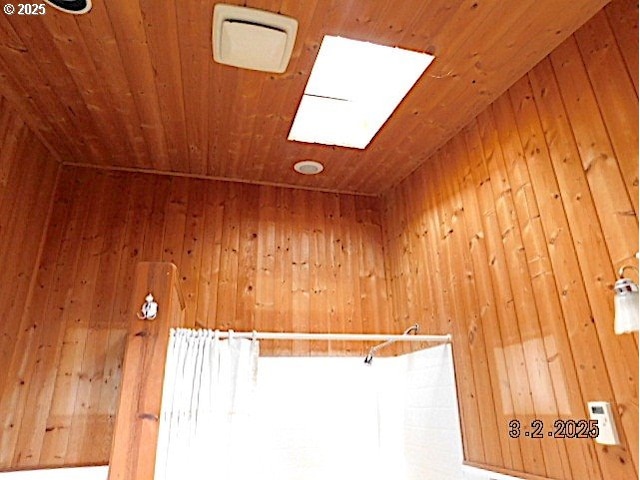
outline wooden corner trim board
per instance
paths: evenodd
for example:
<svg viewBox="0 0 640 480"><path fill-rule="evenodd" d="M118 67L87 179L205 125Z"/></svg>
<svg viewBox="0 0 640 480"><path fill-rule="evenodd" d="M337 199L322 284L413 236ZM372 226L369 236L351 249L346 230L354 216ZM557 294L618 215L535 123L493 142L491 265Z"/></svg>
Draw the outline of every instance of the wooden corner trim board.
<svg viewBox="0 0 640 480"><path fill-rule="evenodd" d="M318 192L342 195L350 195L364 197L379 198L379 193L369 193L346 189L339 189L318 187L306 185L300 185L282 182L275 182L255 180L246 180L241 178L199 174L192 173L163 170L152 168L129 167L110 165L100 165L84 162L64 161L61 166L65 167L86 168L103 171L124 172L166 176L170 177L189 178L204 180L225 182L250 185L265 186L295 190L300 190L312 192Z"/></svg>
<svg viewBox="0 0 640 480"><path fill-rule="evenodd" d="M165 361L170 328L184 326L185 313L184 300L180 289L177 267L170 262L141 262L136 265L135 279L131 301L131 312L137 312L149 291L153 294L159 306L157 317L153 321L141 320L132 314L129 326L123 366L122 383L116 419L110 459L109 480L153 480L155 463L155 450L157 439Z"/></svg>

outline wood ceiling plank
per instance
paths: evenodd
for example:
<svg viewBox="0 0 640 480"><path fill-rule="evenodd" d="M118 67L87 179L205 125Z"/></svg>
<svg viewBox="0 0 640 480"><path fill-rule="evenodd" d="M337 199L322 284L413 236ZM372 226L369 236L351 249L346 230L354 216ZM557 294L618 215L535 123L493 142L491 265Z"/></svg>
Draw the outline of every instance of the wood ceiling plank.
<svg viewBox="0 0 640 480"><path fill-rule="evenodd" d="M142 14L144 27L149 46L149 54L153 67L161 117L165 133L171 171L185 171L188 164L189 152L187 137L187 122L185 112L185 104L183 96L184 86L181 68L181 54L179 40L179 34L192 36L193 32L178 32L176 13L178 8L173 0L158 2L147 0L140 0L140 7ZM184 55L191 55L191 51L185 51ZM203 171L193 170L193 173L204 173ZM179 8L183 7L183 1Z"/></svg>
<svg viewBox="0 0 640 480"><path fill-rule="evenodd" d="M55 48L74 82L81 99L86 106L96 131L100 133L100 141L105 144L104 153L108 156L86 159L99 165L112 164L120 166L128 164L131 160L132 147L122 129L123 123L113 106L110 93L107 89L93 62L89 48L85 42L83 33L78 27L75 16L67 15L56 11L42 17L42 21L51 35L52 40L50 48Z"/></svg>
<svg viewBox="0 0 640 480"><path fill-rule="evenodd" d="M299 23L298 34L288 69L284 74L272 75L263 88L263 97L270 100L271 108L265 111L257 133L262 136L262 143L253 145L254 149L249 152L248 160L265 164L260 171L261 178L266 179L269 175L269 170L277 171L287 182L295 182L297 177L302 177L292 171L292 166L295 161L305 158L302 154L293 159L283 153L296 144L286 139L288 135L310 71L322 38L318 33L319 29L316 25L327 18L328 13L318 9L318 1L300 2L285 0L281 8L283 13L297 19ZM265 158L270 160L268 164L264 163ZM297 179L301 182L308 179Z"/></svg>
<svg viewBox="0 0 640 480"><path fill-rule="evenodd" d="M0 154L0 204L3 204L3 192L6 193L6 189L10 176L10 170L15 166L20 148L24 144L25 137L30 133L28 128L23 121L9 105L6 99L0 96L0 145L4 146Z"/></svg>
<svg viewBox="0 0 640 480"><path fill-rule="evenodd" d="M43 77L38 67L33 61L27 48L7 21L0 19L0 79L0 93L11 102L11 108L19 112L29 124L35 134L39 136L58 158L71 158L71 152L85 151L85 147L76 137L70 138L67 142L61 141L65 139L64 132L73 131L68 117L69 111L63 107L56 98L52 89ZM24 82L22 75L26 75L32 81Z"/></svg>
<svg viewBox="0 0 640 480"><path fill-rule="evenodd" d="M76 137L86 145L87 154L85 158L100 163L100 159L108 159L109 151L101 133L79 91L78 87L57 48L51 48L55 43L54 39L44 23L37 17L28 18L24 17L7 17L14 31L30 52L29 59L37 65L43 77L45 84L50 86L56 95L47 97L45 101L59 101L68 111L68 117L70 121L70 129L64 132L61 141L68 137Z"/></svg>
<svg viewBox="0 0 640 480"><path fill-rule="evenodd" d="M202 0L186 2L179 2L179 6L176 10L181 67L183 82L183 91L189 151L188 171L205 175L209 174L207 165L208 153L211 146L209 142L209 133L212 126L210 120L212 110L209 105L212 95L210 88L209 77L210 64L213 63L212 56L211 29L213 14L213 7L210 2ZM221 128L227 128L226 124Z"/></svg>
<svg viewBox="0 0 640 480"><path fill-rule="evenodd" d="M383 15L360 13L355 19L359 26L354 31L354 35L373 42L433 54L438 50L432 40L448 24L446 20L463 7L463 0L456 2L424 2L418 5L403 2L404 9L394 8ZM388 143L376 141L376 136L369 146L358 155L363 158L361 163L376 164L366 169L362 168L348 176L342 175L343 181L342 188L350 187L357 192L368 185L384 183L390 172L395 175L395 166L400 157L406 162L418 164L425 158L424 152L420 150L417 155L412 155L407 146L424 139L424 127L422 123L422 102L414 102L411 109L403 109L402 105L408 102L404 100L381 129L379 136L388 128L397 132L389 135L399 143L390 149ZM437 73L438 63L436 59L408 95L415 98L416 92L425 87L419 87L427 79L438 78L441 74ZM417 141L407 137L406 132L397 127L417 123L421 126ZM361 27L365 25L371 28L371 33Z"/></svg>
<svg viewBox="0 0 640 480"><path fill-rule="evenodd" d="M231 177L225 174L229 167L230 158L229 151L230 138L231 132L229 126L230 119L235 115L235 110L233 100L236 92L238 69L219 64L211 60L209 69L208 86L209 92L207 102L207 106L209 114L207 128L203 128L203 134L207 137L208 145L206 161L206 168L207 174L219 177Z"/></svg>
<svg viewBox="0 0 640 480"><path fill-rule="evenodd" d="M268 143L265 138L264 124L260 119L272 120L275 112L288 102L288 98L276 95L270 87L283 75L275 73L259 72L241 69L231 73L227 67L224 71L233 76L233 85L230 89L234 99L233 113L231 119L228 148L224 153L228 154L227 171L232 178L242 178L245 172L251 172L251 176L255 178L263 178L265 171L281 172L282 168L276 157L265 156L264 148ZM262 0L245 3L247 7L265 9L269 11L282 13L300 20L296 15L288 11L284 11L280 1L272 1ZM286 141L286 137L278 136L274 138ZM256 110L257 104L265 107ZM278 91L283 93L288 91L282 88ZM227 81L225 86L229 87L231 82ZM290 61L289 70L294 62Z"/></svg>
<svg viewBox="0 0 640 480"><path fill-rule="evenodd" d="M522 52L526 45L531 43L531 27L525 30L517 27L522 24L546 25L553 10L560 8L556 3L549 4L547 8L542 8L539 2L521 2L512 9L505 9L503 5L474 2L464 17L457 17L434 37L436 59L432 67L444 72L445 78L431 78L427 75L420 80L394 114L405 121L398 121L393 116L370 145L374 148L377 141L381 151L380 174L387 178L395 178L397 173L395 157L404 158L404 164L417 166L429 155L430 150L424 151L422 157L412 158L408 155L429 136L429 142L439 146L463 127L467 120L461 115L454 113L462 107L473 117L527 70L520 71L507 82L502 84L496 81L496 72L501 71L501 78L505 73L505 62L512 62L515 52ZM418 118L429 118L426 123L409 120L412 112L404 114L412 104L420 106ZM465 18L471 23L465 27L457 23ZM488 21L495 25L488 33L485 27ZM547 45L550 41L537 39L538 44ZM521 31L530 32L521 38L516 35ZM530 63L533 64L541 59L542 55ZM459 35L458 30L470 33ZM562 38L555 39L554 47ZM492 67L497 61L500 67Z"/></svg>
<svg viewBox="0 0 640 480"><path fill-rule="evenodd" d="M286 139L282 131L276 132L276 128L283 108L288 111L296 108L291 105L289 87L292 83L288 81L286 86L280 85L282 78L288 74L286 72L282 74L272 73L265 75L260 85L260 90L257 99L260 105L265 105L264 109L257 111L250 117L250 121L245 132L249 134L245 141L245 148L242 153L243 169L248 169L257 178L264 178L269 176L269 171L280 171L290 167L279 160L277 156L273 157L269 156L269 149L273 141L279 139ZM303 5L297 1L295 6L288 2L271 2L271 9L264 0L247 5L256 8L266 8L272 11L297 19L300 27L305 24L315 10L315 2L310 2ZM300 56L293 51L287 70L295 72ZM298 29L294 50L299 50L304 33ZM268 158L269 162L264 161Z"/></svg>
<svg viewBox="0 0 640 480"><path fill-rule="evenodd" d="M107 92L110 104L113 110L113 120L120 123L131 149L129 162L128 166L133 166L141 168L146 166L150 156L141 122L127 77L114 32L104 2L96 2L92 8L90 16L77 20L78 27L82 33L84 41L91 55L101 86Z"/></svg>
<svg viewBox="0 0 640 480"><path fill-rule="evenodd" d="M21 22L0 18L0 22L19 30L22 44L29 44L29 51L8 52L0 38L0 51L14 84L5 96L13 103L27 103L31 125L42 124L40 135L69 162L137 168L371 194L379 194L411 173L445 142L572 31L605 4L605 0L587 0L577 3L567 0L515 1L510 6L496 0L465 0L424 2L409 0L398 5L381 0L367 2L327 0L296 2L289 0L251 0L247 5L291 16L299 20L299 32L288 71L281 75L237 69L212 62L211 25L214 1L185 2L117 1L97 4L87 16L72 18L58 12L48 12L47 18ZM324 146L285 140L322 38L326 33L434 53L437 59L366 150ZM301 159L321 159L326 168L322 175L311 177L294 174L290 165ZM629 21L624 32L616 32L616 41L624 46L625 63L631 68L633 61L626 52L635 45L631 35L637 23ZM614 0L625 5L611 9L608 19L634 9L624 0ZM68 138L69 126L84 130L79 138ZM33 86L14 87L26 78L35 78ZM56 47L51 55L45 50L53 40ZM70 39L71 50L61 47Z"/></svg>
<svg viewBox="0 0 640 480"><path fill-rule="evenodd" d="M401 32L397 30L402 18L407 16L407 13L415 13L416 6L403 3L401 9L398 4L390 2L376 2L356 3L344 17L342 23L336 25L337 35L357 40L374 42L385 45L398 45ZM334 164L331 168L339 181L338 186L346 191L356 190L372 172L379 171L377 166L367 171L360 167L363 163L359 158L349 161L345 161L346 156L360 157L364 159L371 158L368 149L363 150L335 147L328 153Z"/></svg>
<svg viewBox="0 0 640 480"><path fill-rule="evenodd" d="M25 93L19 93L19 88L8 75L5 70L6 65L0 60L0 99L11 104L6 106L13 116L17 114L31 127L32 134L39 139L49 152L52 158L60 162L62 157L66 151L66 147L62 146L55 151L51 144L59 137L53 133L49 127L45 126L38 129L40 122L36 119L42 117L36 112L36 108L33 102L25 102L23 99L29 96Z"/></svg>
<svg viewBox="0 0 640 480"><path fill-rule="evenodd" d="M255 177L255 166L246 162L247 151L250 147L254 132L253 128L256 118L255 107L258 103L263 84L267 75L263 72L259 72L242 69L238 69L235 80L235 87L233 91L233 112L227 123L229 139L227 155L226 172L232 178L241 178L241 172L251 172L250 176Z"/></svg>
<svg viewBox="0 0 640 480"><path fill-rule="evenodd" d="M149 151L149 157L146 163L146 167L166 171L170 169L169 157L166 138L154 75L153 65L150 57L147 38L143 23L142 13L138 2L126 1L104 3L107 7L107 13L114 31L124 68L129 82L132 95L136 105Z"/></svg>
<svg viewBox="0 0 640 480"><path fill-rule="evenodd" d="M327 188L335 184L335 179L348 177L350 165L343 163L341 153L354 151L353 149L300 142L279 140L287 138L324 35L340 35L349 19L358 15L354 12L364 4L357 2L331 2L319 0L316 4L312 16L304 16L304 21L301 25L299 57L294 50L295 64L285 76L288 81L287 99L278 119L277 127L265 152L267 158L282 159L281 163L287 166L279 170L287 181L309 186L318 185ZM317 160L325 164L325 173L317 177L300 175L294 172L291 167L295 162L307 159ZM371 4L367 3L363 6L369 9ZM342 36L349 36L345 32Z"/></svg>

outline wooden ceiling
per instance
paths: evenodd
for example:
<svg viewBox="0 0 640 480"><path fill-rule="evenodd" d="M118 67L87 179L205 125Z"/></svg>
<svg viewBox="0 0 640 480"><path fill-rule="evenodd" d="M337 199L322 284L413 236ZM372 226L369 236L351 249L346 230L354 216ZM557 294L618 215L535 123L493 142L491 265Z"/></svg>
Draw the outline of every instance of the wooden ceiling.
<svg viewBox="0 0 640 480"><path fill-rule="evenodd" d="M249 0L244 5L289 15L299 20L299 31L291 62L285 74L269 74L220 65L213 61L211 43L213 0L95 0L91 13L81 16L66 15L47 6L45 16L0 15L0 92L31 126L35 133L63 162L170 172L377 195L407 176L493 100L608 2L604 0L311 0ZM286 138L320 44L325 33L431 53L437 58L365 151L291 142ZM312 178L293 172L292 164L304 158L324 162L325 172Z"/></svg>

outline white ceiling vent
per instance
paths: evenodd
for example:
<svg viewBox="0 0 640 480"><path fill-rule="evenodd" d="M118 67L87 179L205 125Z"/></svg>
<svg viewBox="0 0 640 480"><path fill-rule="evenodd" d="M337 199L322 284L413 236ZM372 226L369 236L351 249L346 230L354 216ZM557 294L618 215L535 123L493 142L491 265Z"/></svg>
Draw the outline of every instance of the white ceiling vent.
<svg viewBox="0 0 640 480"><path fill-rule="evenodd" d="M240 6L223 4L216 4L214 9L212 42L214 60L220 63L253 70L281 73L285 71L290 59L299 23L295 19L274 13Z"/></svg>

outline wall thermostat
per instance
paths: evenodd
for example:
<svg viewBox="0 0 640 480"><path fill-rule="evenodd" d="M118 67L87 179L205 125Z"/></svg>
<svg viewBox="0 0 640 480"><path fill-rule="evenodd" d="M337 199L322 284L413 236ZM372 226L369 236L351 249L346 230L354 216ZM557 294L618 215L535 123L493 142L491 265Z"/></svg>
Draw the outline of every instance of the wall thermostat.
<svg viewBox="0 0 640 480"><path fill-rule="evenodd" d="M598 443L608 445L619 445L619 439L610 403L602 401L596 401L592 402L588 402L589 415L592 420L597 420L598 424L599 433L595 440Z"/></svg>

